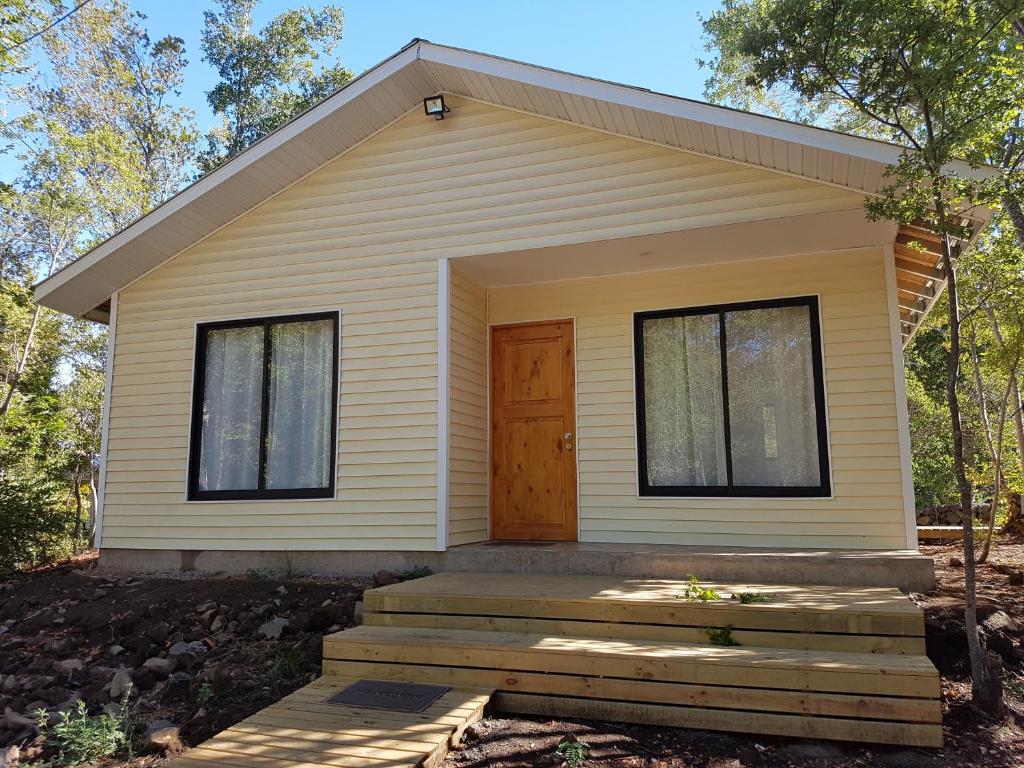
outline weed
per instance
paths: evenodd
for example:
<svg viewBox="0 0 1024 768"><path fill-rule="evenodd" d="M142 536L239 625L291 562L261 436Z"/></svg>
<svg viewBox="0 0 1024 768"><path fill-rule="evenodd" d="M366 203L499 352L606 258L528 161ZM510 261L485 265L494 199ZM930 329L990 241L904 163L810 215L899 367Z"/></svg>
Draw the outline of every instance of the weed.
<svg viewBox="0 0 1024 768"><path fill-rule="evenodd" d="M302 675L312 670L315 666L309 652L299 645L278 650L272 655L269 664L268 674L271 687L276 690L281 689L294 681Z"/></svg>
<svg viewBox="0 0 1024 768"><path fill-rule="evenodd" d="M708 637L711 644L722 646L738 646L741 644L733 638L731 625L727 625L722 627L706 627L702 630Z"/></svg>
<svg viewBox="0 0 1024 768"><path fill-rule="evenodd" d="M773 602L776 598L776 593L758 592L740 592L736 596L742 604Z"/></svg>
<svg viewBox="0 0 1024 768"><path fill-rule="evenodd" d="M400 582L412 580L432 575L433 571L428 566L416 566L411 569L396 574L398 581Z"/></svg>
<svg viewBox="0 0 1024 768"><path fill-rule="evenodd" d="M131 728L126 713L128 697L126 696L118 713L106 713L95 716L89 716L85 702L80 700L75 708L66 713L54 724L50 726L45 710L38 710L39 731L48 741L57 747L57 753L52 764L56 766L68 767L95 762L103 758L131 751Z"/></svg>
<svg viewBox="0 0 1024 768"><path fill-rule="evenodd" d="M248 578L255 580L271 580L275 576L274 571L268 568L250 568L247 572Z"/></svg>
<svg viewBox="0 0 1024 768"><path fill-rule="evenodd" d="M579 768L584 765L587 759L590 748L589 744L576 740L565 739L557 747L556 752L563 758L564 764L568 768Z"/></svg>
<svg viewBox="0 0 1024 768"><path fill-rule="evenodd" d="M215 689L212 683L208 682L203 682L199 687L196 693L196 702L199 707L207 709L213 704L217 697Z"/></svg>
<svg viewBox="0 0 1024 768"><path fill-rule="evenodd" d="M701 602L706 602L720 599L720 595L712 588L701 587L698 582L697 577L691 574L688 582L683 593L677 595L678 598L688 600L697 600Z"/></svg>

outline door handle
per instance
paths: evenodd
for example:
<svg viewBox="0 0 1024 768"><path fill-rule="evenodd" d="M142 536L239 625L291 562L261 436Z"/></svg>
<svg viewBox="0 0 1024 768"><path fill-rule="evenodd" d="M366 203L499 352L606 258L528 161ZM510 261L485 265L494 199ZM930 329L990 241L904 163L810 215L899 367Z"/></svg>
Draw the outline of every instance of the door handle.
<svg viewBox="0 0 1024 768"><path fill-rule="evenodd" d="M565 448L567 451L571 451L573 447L572 442L573 436L571 432L567 432L563 435L563 439L565 443Z"/></svg>

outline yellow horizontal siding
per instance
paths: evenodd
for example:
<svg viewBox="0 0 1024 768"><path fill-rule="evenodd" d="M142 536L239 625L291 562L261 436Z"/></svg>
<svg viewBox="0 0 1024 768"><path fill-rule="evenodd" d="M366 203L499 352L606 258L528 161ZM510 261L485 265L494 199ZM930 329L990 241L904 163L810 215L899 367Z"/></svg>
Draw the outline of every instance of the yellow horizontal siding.
<svg viewBox="0 0 1024 768"><path fill-rule="evenodd" d="M862 251L795 257L489 289L488 320L494 324L573 316L576 327L580 539L589 542L646 542L738 546L790 546L858 548L900 548L906 545L891 345L881 251ZM639 498L637 492L636 439L632 312L647 310L794 296L820 295L833 494L829 499L795 499Z"/></svg>
<svg viewBox="0 0 1024 768"><path fill-rule="evenodd" d="M120 293L112 385L104 547L254 549L433 549L436 535L425 518L436 511L437 411L437 260L860 207L858 195L785 176L608 135L452 97L452 112L445 121L426 120L418 110L182 253ZM191 504L184 501L195 323L209 320L341 309L339 438L336 499L316 502ZM453 285L451 356L451 491L453 543L483 537L486 527L486 425L480 433L481 383L482 294L466 285ZM584 391L583 402L615 402L609 389ZM852 347L851 364L872 350ZM281 515L281 524L265 525L267 513ZM322 522L307 526L306 510Z"/></svg>
<svg viewBox="0 0 1024 768"><path fill-rule="evenodd" d="M486 296L485 289L455 269L450 273L449 406L449 501L448 542L451 546L484 540L488 537L487 368Z"/></svg>

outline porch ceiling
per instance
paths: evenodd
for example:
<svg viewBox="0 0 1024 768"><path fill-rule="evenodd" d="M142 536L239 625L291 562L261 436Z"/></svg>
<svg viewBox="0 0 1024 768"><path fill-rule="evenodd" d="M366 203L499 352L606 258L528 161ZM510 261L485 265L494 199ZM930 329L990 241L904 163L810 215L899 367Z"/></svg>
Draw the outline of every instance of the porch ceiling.
<svg viewBox="0 0 1024 768"><path fill-rule="evenodd" d="M690 229L658 234L458 258L452 263L475 282L487 287L544 282L708 264L796 255L892 244L897 228L890 222L867 222L862 209L849 210Z"/></svg>

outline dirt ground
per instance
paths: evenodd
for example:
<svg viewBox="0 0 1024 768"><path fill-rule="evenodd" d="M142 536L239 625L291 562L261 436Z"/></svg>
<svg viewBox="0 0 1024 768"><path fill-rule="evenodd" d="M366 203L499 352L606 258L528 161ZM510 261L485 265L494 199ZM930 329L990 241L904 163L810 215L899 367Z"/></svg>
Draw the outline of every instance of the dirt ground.
<svg viewBox="0 0 1024 768"><path fill-rule="evenodd" d="M80 697L95 711L111 706L110 689L116 671L127 670L137 691L131 716L140 734L153 721L166 720L179 726L183 744L194 745L318 676L322 635L352 625L362 592L373 580L285 579L255 572L246 578L143 578L97 572L93 556L0 582L0 749L11 742L25 747L21 761L31 764L49 756L30 728L5 714L31 712L42 703L53 711ZM963 575L957 544L924 548L936 559L938 588L934 594L913 596L926 610L928 652L942 674L946 747L942 750L888 748L617 724L504 717L497 713L471 729L462 748L450 755L443 768L512 768L562 765L555 748L568 737L588 744L587 768L657 768L703 766L718 768L880 766L1024 766L1024 625L1024 543L1000 542L990 563L979 567L980 617L987 622L986 642L1002 656L1006 672L1007 717L997 721L978 716L967 704L969 689L961 611ZM106 768L158 768L160 755L143 755L128 761L106 761ZM153 658L173 659L174 666L155 664Z"/></svg>

